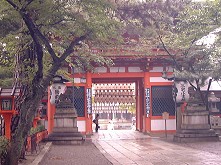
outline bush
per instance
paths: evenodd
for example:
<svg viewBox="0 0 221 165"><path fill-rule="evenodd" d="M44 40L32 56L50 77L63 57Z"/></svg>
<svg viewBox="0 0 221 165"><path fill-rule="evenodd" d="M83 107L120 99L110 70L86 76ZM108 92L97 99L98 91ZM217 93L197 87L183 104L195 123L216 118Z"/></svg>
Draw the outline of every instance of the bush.
<svg viewBox="0 0 221 165"><path fill-rule="evenodd" d="M38 132L44 131L45 129L44 125L38 125L37 130L38 128Z"/></svg>
<svg viewBox="0 0 221 165"><path fill-rule="evenodd" d="M44 130L45 130L45 129L44 125L38 125L36 128L32 127L29 132L29 136L33 135L38 132L40 132Z"/></svg>
<svg viewBox="0 0 221 165"><path fill-rule="evenodd" d="M9 145L9 140L4 136L0 136L0 157L2 157L7 151L7 149Z"/></svg>

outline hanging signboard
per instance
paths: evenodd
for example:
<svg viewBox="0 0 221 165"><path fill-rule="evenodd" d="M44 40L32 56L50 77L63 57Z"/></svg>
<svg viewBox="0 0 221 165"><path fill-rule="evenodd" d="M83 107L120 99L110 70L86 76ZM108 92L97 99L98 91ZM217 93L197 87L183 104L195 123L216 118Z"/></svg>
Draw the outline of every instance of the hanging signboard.
<svg viewBox="0 0 221 165"><path fill-rule="evenodd" d="M92 92L91 88L87 88L86 94L87 100L87 112L88 114L92 114Z"/></svg>
<svg viewBox="0 0 221 165"><path fill-rule="evenodd" d="M146 106L146 114L148 118L150 111L150 88L146 88L145 90L145 94Z"/></svg>
<svg viewBox="0 0 221 165"><path fill-rule="evenodd" d="M50 103L52 104L56 104L58 100L60 95L64 93L66 90L66 85L62 83L54 83L56 84L52 84L50 87Z"/></svg>
<svg viewBox="0 0 221 165"><path fill-rule="evenodd" d="M181 81L179 82L175 82L175 87L177 88L177 92L176 101L177 103L181 102L185 102L188 101L189 98L188 89L190 86L188 82Z"/></svg>

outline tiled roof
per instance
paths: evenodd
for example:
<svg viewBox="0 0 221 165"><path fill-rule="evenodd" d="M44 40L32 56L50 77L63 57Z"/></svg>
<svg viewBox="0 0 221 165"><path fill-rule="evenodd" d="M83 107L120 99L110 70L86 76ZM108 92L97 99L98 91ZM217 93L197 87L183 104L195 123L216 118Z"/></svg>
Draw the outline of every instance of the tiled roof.
<svg viewBox="0 0 221 165"><path fill-rule="evenodd" d="M14 87L12 88L0 88L0 96L18 96L20 94L21 90L21 88L16 87L18 88Z"/></svg>

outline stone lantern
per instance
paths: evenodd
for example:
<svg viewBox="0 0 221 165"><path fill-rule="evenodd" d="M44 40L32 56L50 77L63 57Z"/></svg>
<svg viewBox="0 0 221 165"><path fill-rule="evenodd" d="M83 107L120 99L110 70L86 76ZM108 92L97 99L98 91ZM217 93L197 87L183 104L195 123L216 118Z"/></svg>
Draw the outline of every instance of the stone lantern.
<svg viewBox="0 0 221 165"><path fill-rule="evenodd" d="M220 101L220 98L217 98L214 93L215 92L211 92L208 98L208 100L209 108L210 112L219 112L219 109L217 107L217 103L221 102Z"/></svg>

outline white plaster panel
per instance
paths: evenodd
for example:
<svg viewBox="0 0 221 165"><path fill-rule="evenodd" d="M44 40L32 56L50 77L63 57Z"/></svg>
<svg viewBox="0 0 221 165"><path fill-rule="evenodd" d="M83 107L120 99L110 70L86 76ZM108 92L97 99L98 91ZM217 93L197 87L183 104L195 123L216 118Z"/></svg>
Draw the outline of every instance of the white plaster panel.
<svg viewBox="0 0 221 165"><path fill-rule="evenodd" d="M139 68L141 67L128 67L128 71L131 72L141 72L143 71Z"/></svg>
<svg viewBox="0 0 221 165"><path fill-rule="evenodd" d="M173 70L174 72L173 67L170 67L166 68L166 71L169 72L173 72Z"/></svg>
<svg viewBox="0 0 221 165"><path fill-rule="evenodd" d="M172 82L168 80L161 77L150 77L150 82Z"/></svg>
<svg viewBox="0 0 221 165"><path fill-rule="evenodd" d="M74 83L80 83L80 78L74 78Z"/></svg>
<svg viewBox="0 0 221 165"><path fill-rule="evenodd" d="M105 67L96 67L94 71L96 73L106 73L107 72L107 68Z"/></svg>
<svg viewBox="0 0 221 165"><path fill-rule="evenodd" d="M156 119L158 120L151 120L151 131L164 131L165 129L165 120L161 119ZM167 121L166 119L167 130L176 130L176 120L174 119L168 119Z"/></svg>
<svg viewBox="0 0 221 165"><path fill-rule="evenodd" d="M110 67L110 72L125 72L125 67Z"/></svg>
<svg viewBox="0 0 221 165"><path fill-rule="evenodd" d="M152 71L151 69L150 72L163 72L163 67L153 67ZM173 68L171 67L167 67L165 68L167 72L173 72Z"/></svg>
<svg viewBox="0 0 221 165"><path fill-rule="evenodd" d="M80 132L86 132L86 121L84 120L82 121L77 121L77 125L79 133Z"/></svg>
<svg viewBox="0 0 221 165"><path fill-rule="evenodd" d="M162 72L163 71L163 67L153 67L153 69L148 72Z"/></svg>

